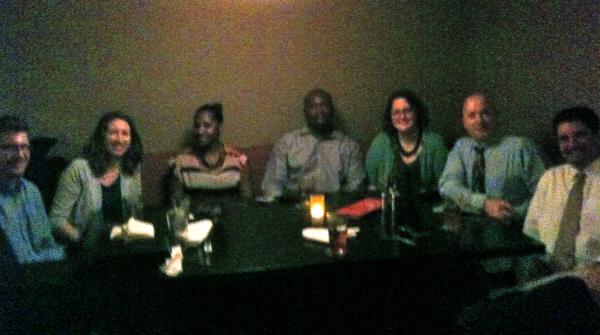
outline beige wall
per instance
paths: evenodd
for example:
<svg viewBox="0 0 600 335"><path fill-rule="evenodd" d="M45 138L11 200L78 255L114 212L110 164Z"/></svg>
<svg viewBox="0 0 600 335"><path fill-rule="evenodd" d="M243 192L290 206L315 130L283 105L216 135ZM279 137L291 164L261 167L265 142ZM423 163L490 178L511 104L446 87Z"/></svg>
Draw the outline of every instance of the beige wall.
<svg viewBox="0 0 600 335"><path fill-rule="evenodd" d="M72 158L86 141L101 111L118 109L127 111L136 118L147 152L162 152L175 149L190 121L193 110L204 102L222 101L225 109L224 142L242 146L274 142L284 132L302 125L301 100L307 90L319 86L331 91L337 104L342 128L355 138L368 143L378 129L387 94L398 88L411 88L421 95L430 108L433 128L452 140L461 133L456 111L464 94L471 89L484 89L494 95L506 130L541 140L555 110L577 103L586 103L600 110L598 10L593 1L567 5L562 2L534 1L510 6L504 1L479 1L466 3L462 1L306 1L276 0L182 1L45 1L35 4L13 4L2 9L3 48L0 110L26 113L34 125L34 133L59 137L57 152Z"/></svg>

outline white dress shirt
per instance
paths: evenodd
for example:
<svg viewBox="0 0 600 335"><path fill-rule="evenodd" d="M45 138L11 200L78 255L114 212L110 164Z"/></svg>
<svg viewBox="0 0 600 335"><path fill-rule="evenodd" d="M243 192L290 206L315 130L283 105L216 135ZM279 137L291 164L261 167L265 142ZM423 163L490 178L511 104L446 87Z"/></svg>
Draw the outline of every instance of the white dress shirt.
<svg viewBox="0 0 600 335"><path fill-rule="evenodd" d="M574 183L576 174L578 170L570 164L563 164L545 172L539 182L527 214L524 226L524 233L529 236L545 244L547 253L551 254L554 250L555 243L558 235L560 224L569 193ZM576 239L576 249L575 254L577 262L586 261L595 261L600 255L600 157L588 166L582 171L587 175L583 192L583 201L580 222L580 230Z"/></svg>

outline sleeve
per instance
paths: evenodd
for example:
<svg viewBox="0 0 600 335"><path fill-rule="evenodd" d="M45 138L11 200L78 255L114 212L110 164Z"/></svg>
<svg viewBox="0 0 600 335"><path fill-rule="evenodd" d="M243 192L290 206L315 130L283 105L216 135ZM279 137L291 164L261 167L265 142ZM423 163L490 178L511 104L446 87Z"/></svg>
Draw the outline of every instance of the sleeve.
<svg viewBox="0 0 600 335"><path fill-rule="evenodd" d="M545 178L541 178L539 182L535 193L530 203L525 220L523 228L523 233L528 236L534 239L539 241L539 229L538 222L544 208L543 202L546 197L547 190Z"/></svg>
<svg viewBox="0 0 600 335"><path fill-rule="evenodd" d="M133 178L132 183L132 197L133 195L132 203L133 211L132 215L135 217L140 217L143 213L143 207L144 207L142 195L141 166L136 171L132 177Z"/></svg>
<svg viewBox="0 0 600 335"><path fill-rule="evenodd" d="M525 217L529 206L531 197L536 193L536 187L545 169L544 165L536 147L531 141L525 140L522 151L523 169L525 183L530 196L526 200L519 204L514 205L513 209L517 217L521 219Z"/></svg>
<svg viewBox="0 0 600 335"><path fill-rule="evenodd" d="M433 152L432 150L433 175L437 184L441 177L445 167L448 156L448 150L444 142L442 137L437 134L434 138L434 145L432 146Z"/></svg>
<svg viewBox="0 0 600 335"><path fill-rule="evenodd" d="M441 196L452 201L462 210L469 213L473 213L477 214L482 212L486 196L485 194L472 192L467 186L467 177L462 152L462 146L459 140L450 152L444 169L439 182L439 190Z"/></svg>
<svg viewBox="0 0 600 335"><path fill-rule="evenodd" d="M252 199L253 195L252 182L251 178L252 166L249 160L244 154L243 158L243 162L242 167L240 173L239 187L240 191L240 196L246 199Z"/></svg>
<svg viewBox="0 0 600 335"><path fill-rule="evenodd" d="M287 182L287 154L289 146L284 137L276 144L271 153L268 160L266 169L261 186L263 194L266 198L275 198L279 197L283 194L284 188Z"/></svg>
<svg viewBox="0 0 600 335"><path fill-rule="evenodd" d="M172 206L179 203L184 199L185 195L183 185L180 180L180 175L175 165L175 160L170 161L171 166L166 178L167 178L166 185L167 183L168 197L169 205Z"/></svg>
<svg viewBox="0 0 600 335"><path fill-rule="evenodd" d="M368 181L368 187L371 188L380 189L385 185L380 185L380 180L382 180L382 174L389 174L384 169L386 161L384 150L385 146L385 138L379 135L374 138L367 152L365 163L366 173Z"/></svg>
<svg viewBox="0 0 600 335"><path fill-rule="evenodd" d="M76 203L79 198L82 191L82 183L80 173L80 161L76 160L64 171L59 180L50 215L50 224L55 229L67 223L73 225L73 222L69 222Z"/></svg>
<svg viewBox="0 0 600 335"><path fill-rule="evenodd" d="M45 209L41 195L37 187L31 187L31 189L33 200L37 214L38 222L35 223L40 226L35 229L41 236L36 237L41 241L39 253L42 261L49 261L62 260L64 257L64 251L60 245L55 240L52 234L52 230Z"/></svg>
<svg viewBox="0 0 600 335"><path fill-rule="evenodd" d="M362 156L361 152L360 147L356 141L349 140L348 146L347 159L346 175L347 181L345 186L344 191L349 192L359 191L363 185L365 177L365 173Z"/></svg>

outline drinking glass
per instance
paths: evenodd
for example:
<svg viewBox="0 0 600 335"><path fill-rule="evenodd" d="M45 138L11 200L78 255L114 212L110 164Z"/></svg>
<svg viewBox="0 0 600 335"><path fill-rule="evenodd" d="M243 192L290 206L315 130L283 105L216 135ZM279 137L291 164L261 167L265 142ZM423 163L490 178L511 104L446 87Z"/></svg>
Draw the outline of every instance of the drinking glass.
<svg viewBox="0 0 600 335"><path fill-rule="evenodd" d="M347 220L343 217L337 215L333 213L327 213L327 223L329 235L329 243L332 253L337 256L342 256L346 254L347 250L348 233Z"/></svg>

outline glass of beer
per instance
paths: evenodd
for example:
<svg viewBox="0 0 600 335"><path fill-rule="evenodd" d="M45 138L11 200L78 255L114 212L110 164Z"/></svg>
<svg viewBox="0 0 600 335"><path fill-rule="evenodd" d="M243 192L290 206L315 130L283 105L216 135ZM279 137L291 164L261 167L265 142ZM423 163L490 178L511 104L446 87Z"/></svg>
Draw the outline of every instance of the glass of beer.
<svg viewBox="0 0 600 335"><path fill-rule="evenodd" d="M329 243L332 253L337 256L341 256L345 255L347 251L348 231L347 222L346 218L337 215L333 213L327 213L327 222L329 237Z"/></svg>

